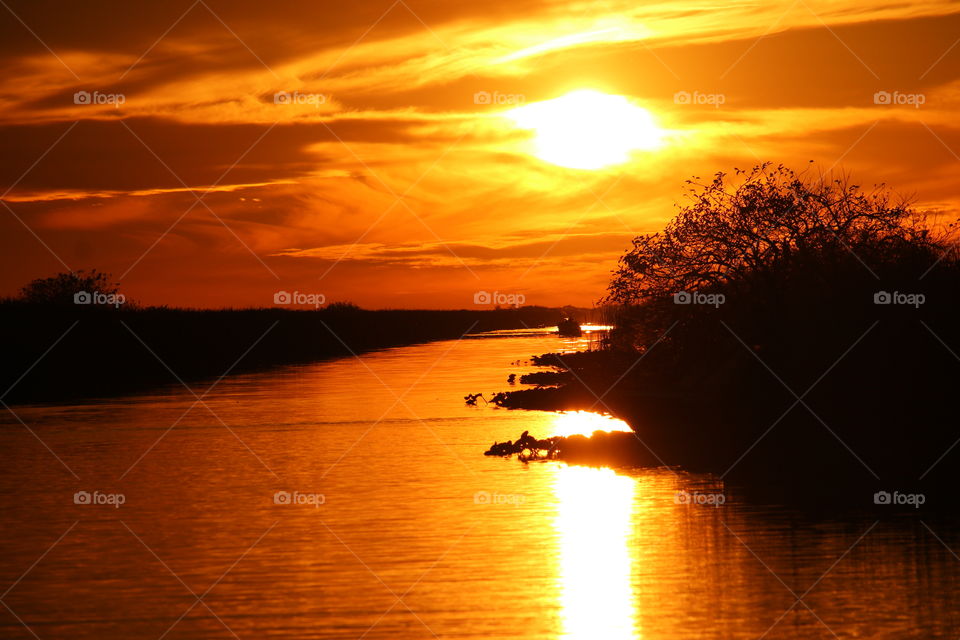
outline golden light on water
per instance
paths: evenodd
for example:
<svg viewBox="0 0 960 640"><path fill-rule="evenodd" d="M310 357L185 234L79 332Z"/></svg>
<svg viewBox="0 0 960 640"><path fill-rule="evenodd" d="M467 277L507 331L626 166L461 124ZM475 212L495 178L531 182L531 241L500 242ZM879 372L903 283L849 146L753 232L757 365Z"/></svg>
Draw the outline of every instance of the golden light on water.
<svg viewBox="0 0 960 640"><path fill-rule="evenodd" d="M559 592L563 637L586 640L625 640L634 637L635 614L631 575L630 538L635 486L634 478L618 475L613 470L571 466L558 469L554 486L558 502L555 526L559 540Z"/></svg>
<svg viewBox="0 0 960 640"><path fill-rule="evenodd" d="M631 584L630 535L636 483L631 477L616 474L613 470L571 466L558 468L554 488L558 503L555 524L559 540L559 569L558 574L563 637L581 639L625 639L634 637L635 615ZM623 420L587 411L571 411L556 414L550 432L555 435L591 434L595 431L631 431Z"/></svg>
<svg viewBox="0 0 960 640"><path fill-rule="evenodd" d="M532 154L545 161L568 168L592 170L627 162L634 151L653 150L661 147L664 133L647 110L632 103L624 96L607 94L593 90L578 90L554 99L531 104L511 110L507 114L519 128L532 130L534 134Z"/></svg>
<svg viewBox="0 0 960 640"><path fill-rule="evenodd" d="M613 417L585 411L569 411L555 414L554 421L548 430L550 435L568 436L578 434L589 435L598 430L604 431L627 432L631 431L630 427L622 420Z"/></svg>

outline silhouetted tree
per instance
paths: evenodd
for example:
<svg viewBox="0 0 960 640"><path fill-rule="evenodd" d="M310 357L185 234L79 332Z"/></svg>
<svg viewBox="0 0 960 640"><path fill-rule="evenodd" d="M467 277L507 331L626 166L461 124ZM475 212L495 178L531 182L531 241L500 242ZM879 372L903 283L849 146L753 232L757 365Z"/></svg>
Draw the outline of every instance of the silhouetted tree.
<svg viewBox="0 0 960 640"><path fill-rule="evenodd" d="M722 172L706 183L688 181L690 200L660 232L638 236L623 256L609 286L607 300L620 306L607 363L629 363L613 381L620 404L635 414L651 449L715 472L725 472L737 460L736 474L784 480L809 480L811 460L821 476L868 483L879 477L914 481L955 442L956 347L960 344L960 263L952 241L954 224L941 229L883 185L865 191L847 179L795 172L781 165L763 164L730 176ZM943 485L953 487L958 457L952 457L954 467L938 467ZM588 370L577 377L605 382L611 378ZM873 475L856 461L859 457L878 471Z"/></svg>
<svg viewBox="0 0 960 640"><path fill-rule="evenodd" d="M783 166L766 164L735 172L733 181L726 173L717 173L710 183L687 180L690 201L661 232L635 237L632 248L623 255L609 287L606 302L622 306L614 343L642 349L653 342L670 326L680 325L673 335L678 340L685 326L710 321L713 316L735 319L768 334L784 324L785 309L824 307L825 295L863 298L864 291L882 289L880 281L887 277L915 280L948 250L947 235L932 233L924 215L880 185L867 192L845 178L804 177ZM675 304L674 296L680 292L719 293L735 304L736 310L700 305ZM699 334L690 331L685 337L689 345ZM811 312L803 311L804 320L813 321Z"/></svg>
<svg viewBox="0 0 960 640"><path fill-rule="evenodd" d="M118 285L110 282L110 275L94 270L88 271L62 272L52 277L40 278L31 281L20 290L18 297L20 301L30 304L61 305L74 305L74 295L82 292L91 293L95 291L107 295L115 295L119 293Z"/></svg>
<svg viewBox="0 0 960 640"><path fill-rule="evenodd" d="M941 245L931 237L924 215L913 210L902 200L894 202L889 190L881 185L868 194L845 179L805 179L783 166L766 163L747 171L735 170L741 181L735 186L728 185L727 174L720 171L708 185L688 180L692 204L682 207L676 217L660 232L638 236L633 242L633 248L624 255L610 285L608 301L630 305L681 291L704 290L734 283L759 283L776 279L776 275L814 258L823 265L823 258L846 253L858 255L864 260L876 256L898 256L903 252L936 253Z"/></svg>

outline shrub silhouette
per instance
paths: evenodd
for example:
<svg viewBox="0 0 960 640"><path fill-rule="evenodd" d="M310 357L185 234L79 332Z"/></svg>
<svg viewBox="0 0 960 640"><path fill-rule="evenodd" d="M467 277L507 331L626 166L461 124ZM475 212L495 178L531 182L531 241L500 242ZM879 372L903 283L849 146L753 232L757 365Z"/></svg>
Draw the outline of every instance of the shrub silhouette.
<svg viewBox="0 0 960 640"><path fill-rule="evenodd" d="M98 292L107 295L119 294L118 286L110 282L110 275L93 269L89 271L62 272L52 277L35 279L21 288L17 300L27 304L54 305L73 305L75 294L83 292L89 293Z"/></svg>
<svg viewBox="0 0 960 640"><path fill-rule="evenodd" d="M649 344L675 322L681 324L704 315L704 308L674 304L673 295L682 292L723 293L727 300L758 308L783 297L785 289L836 289L841 282L861 275L874 280L874 289L882 289L882 276L902 275L915 280L931 265L950 252L949 233L934 234L925 214L915 211L904 200L896 200L882 184L868 193L846 179L808 179L783 166L766 163L746 171L736 170L736 185L721 171L707 184L688 180L691 201L661 232L638 236L622 258L610 285L606 302L633 307L644 305L643 321L630 323L638 346Z"/></svg>
<svg viewBox="0 0 960 640"><path fill-rule="evenodd" d="M791 474L814 459L833 469L869 475L851 452L889 476L917 477L957 439L951 428L951 401L960 365L953 355L960 347L960 268L953 245L953 224L935 228L928 217L881 185L866 192L846 178L801 175L781 165L763 164L731 175L719 173L709 182L688 181L690 201L662 231L636 237L613 275L606 301L618 306L617 328L610 339L612 351L631 355L623 382L613 383L632 425L664 420L671 426L644 434L654 449L685 463L698 456L702 466L721 473L754 443L761 443L738 465ZM893 292L923 297L923 304L887 304ZM714 305L673 297L679 292L713 294ZM655 393L671 399L654 409ZM947 458L937 472L947 473L951 462Z"/></svg>
<svg viewBox="0 0 960 640"><path fill-rule="evenodd" d="M763 164L747 172L736 170L743 180L731 190L725 173L718 173L709 185L688 181L693 204L684 207L662 232L636 237L633 249L624 256L609 293L613 301L630 303L679 291L745 283L764 284L795 265L808 263L812 257L822 258L846 252L863 253L865 257L907 250L937 250L941 246L931 239L924 215L911 210L904 201L892 202L890 192L881 186L868 194L843 179L806 181L786 167Z"/></svg>

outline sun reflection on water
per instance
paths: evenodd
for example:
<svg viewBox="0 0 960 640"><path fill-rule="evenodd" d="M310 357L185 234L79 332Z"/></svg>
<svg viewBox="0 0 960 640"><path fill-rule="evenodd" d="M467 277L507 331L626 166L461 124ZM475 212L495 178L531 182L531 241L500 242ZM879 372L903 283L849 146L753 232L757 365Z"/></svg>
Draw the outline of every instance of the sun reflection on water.
<svg viewBox="0 0 960 640"><path fill-rule="evenodd" d="M550 427L550 435L568 436L578 434L589 435L598 430L607 431L630 432L630 427L624 421L610 416L584 411L570 411L555 414L554 422Z"/></svg>
<svg viewBox="0 0 960 640"><path fill-rule="evenodd" d="M558 502L555 524L559 540L559 592L563 637L588 640L634 638L635 616L631 578L630 537L635 485L634 478L618 475L613 470L571 466L558 468L554 487Z"/></svg>

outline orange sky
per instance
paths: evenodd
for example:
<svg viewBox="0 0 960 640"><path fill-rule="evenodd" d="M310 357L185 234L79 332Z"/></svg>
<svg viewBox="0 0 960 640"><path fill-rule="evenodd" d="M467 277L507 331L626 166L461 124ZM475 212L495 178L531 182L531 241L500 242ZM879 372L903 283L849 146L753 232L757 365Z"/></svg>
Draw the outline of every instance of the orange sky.
<svg viewBox="0 0 960 640"><path fill-rule="evenodd" d="M848 170L861 185L888 182L926 208L956 217L960 155L960 5L950 2L852 2L847 0L771 2L557 2L549 0L328 2L172 1L160 3L8 1L0 9L0 53L5 71L0 92L1 294L11 294L29 279L69 269L95 268L113 273L129 296L148 304L202 306L269 306L276 290L315 292L368 307L473 307L477 290L523 295L528 304L591 304L602 295L610 271L634 234L660 229L681 200L684 179L770 160L802 168L812 159L821 170ZM665 135L661 148L633 153L628 162L596 170L566 169L529 154L531 134L503 115L510 105L476 104L475 93L484 91L534 104L583 88L619 95L648 110ZM922 104L875 104L875 92L922 97ZM687 104L678 95L721 96L720 104ZM103 104L75 104L75 93L84 91ZM274 101L277 92L287 92L295 104Z"/></svg>

